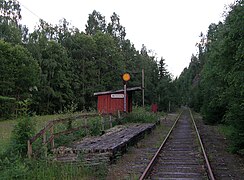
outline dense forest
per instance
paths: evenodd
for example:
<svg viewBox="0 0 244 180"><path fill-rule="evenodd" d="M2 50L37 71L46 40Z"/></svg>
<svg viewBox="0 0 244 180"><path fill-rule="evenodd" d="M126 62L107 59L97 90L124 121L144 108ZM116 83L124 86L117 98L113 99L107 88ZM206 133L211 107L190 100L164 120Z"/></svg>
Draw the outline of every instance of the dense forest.
<svg viewBox="0 0 244 180"><path fill-rule="evenodd" d="M38 25L33 32L29 32L28 27L19 23L21 18L21 6L18 1L1 1L0 39L0 117L9 117L21 113L21 110L27 106L30 112L36 114L50 114L71 111L90 110L96 108L96 98L92 95L95 92L122 89L123 83L120 76L125 72L130 73L132 77L127 86L141 86L142 78L141 72L143 68L145 72L145 103L148 104L155 102L159 104L161 110L167 110L169 100L173 107L176 101L173 94L176 90L169 72L167 72L165 63L162 57L159 61L152 51L147 49L143 44L141 50L137 50L129 39L126 39L126 30L120 23L120 17L115 13L111 14L110 22L106 23L105 18L101 13L94 10L89 16L84 33L78 29L74 27L65 19L60 20L59 24L53 25L41 19ZM141 94L135 93L134 104L139 105L142 103Z"/></svg>
<svg viewBox="0 0 244 180"><path fill-rule="evenodd" d="M177 81L177 88L180 95L182 104L186 104L202 114L205 123L212 124L222 124L229 125L232 129L231 136L233 144L232 145L232 151L241 153L242 155L244 152L244 0L238 0L235 4L231 5L229 12L225 12L225 17L224 21L217 24L210 24L207 34L205 36L202 32L200 36L201 40L197 45L199 50L197 55L192 55L191 61L188 67L184 69Z"/></svg>
<svg viewBox="0 0 244 180"><path fill-rule="evenodd" d="M72 111L91 110L96 108L96 99L93 95L94 92L122 89L123 83L120 75L128 71L132 77L127 86L141 86L141 70L145 69L145 103L149 105L154 102L159 104L159 110L168 110L170 104L172 108L182 105L187 105L202 114L205 123L212 124L224 124L229 126L233 129L231 133L233 152L244 152L244 51L244 0L237 0L224 15L224 21L216 24L210 24L207 34L200 33L200 43L197 43L198 53L192 56L189 66L183 70L180 76L174 80L168 71L163 57L159 58L143 44L140 50L136 49L131 41L126 38L126 29L120 22L120 17L115 12L111 15L110 22L106 22L104 16L95 10L89 15L84 33L74 27L65 19L54 25L40 19L39 24L31 33L25 25L20 24L21 14L21 7L18 1L0 0L0 115L1 119L12 117L21 113L22 109L28 107L29 114L51 114ZM136 93L133 104L142 105L141 94Z"/></svg>

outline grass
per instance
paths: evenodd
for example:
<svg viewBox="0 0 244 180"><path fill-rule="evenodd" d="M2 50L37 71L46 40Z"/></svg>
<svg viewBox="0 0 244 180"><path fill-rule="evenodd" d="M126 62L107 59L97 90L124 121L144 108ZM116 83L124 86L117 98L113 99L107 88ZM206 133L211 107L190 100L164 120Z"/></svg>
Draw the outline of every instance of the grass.
<svg viewBox="0 0 244 180"><path fill-rule="evenodd" d="M12 131L14 126L17 122L12 120L7 121L7 120L3 121L0 121L0 155L5 149L5 147L9 145L11 134Z"/></svg>
<svg viewBox="0 0 244 180"><path fill-rule="evenodd" d="M239 148L238 145L237 148L235 143L237 142L237 144L242 140L240 139L236 139L236 130L233 126L229 125L220 124L222 125L218 125L218 131L224 135L230 142L228 146L228 151L232 153L236 153L242 156L244 156L244 149Z"/></svg>
<svg viewBox="0 0 244 180"><path fill-rule="evenodd" d="M77 163L75 164L54 162L49 160L37 159L31 159L31 160L19 157L14 154L8 153L8 156L1 155L7 148L10 142L11 134L14 127L17 123L19 119L10 120L0 121L0 170L1 178L6 179L105 179L106 174L107 170L106 166L99 167L93 168L95 167L86 167L81 163ZM51 115L31 117L34 122L35 120L36 128L36 133L43 128L43 127L48 121L69 116L71 114L63 115L57 114L59 115ZM95 117L88 121L88 124L95 125L95 128L93 128L93 132L89 132L89 134L98 133L99 128L97 128L97 123L99 119ZM60 123L60 125L55 128L56 133L57 132L67 127L67 123ZM71 124L75 127L80 125L84 122L78 120ZM73 137L66 136L65 138L74 138ZM62 143L65 140L61 140ZM54 142L57 144L57 141Z"/></svg>
<svg viewBox="0 0 244 180"><path fill-rule="evenodd" d="M4 151L9 144L10 143L11 133L18 121L18 119L10 119L12 120L8 120L0 121L0 154ZM70 114L55 114L57 115L52 115L36 116L32 117L32 118L36 125L36 132L39 132L45 125L48 121L60 118L62 118L70 116Z"/></svg>
<svg viewBox="0 0 244 180"><path fill-rule="evenodd" d="M3 163L4 167L0 168L1 177L0 179L24 179L29 180L36 179L40 180L53 179L104 179L107 173L107 169L105 165L96 167L91 167L85 166L81 163L74 163L76 164L68 163L63 163L51 161L43 160L37 160L19 159L17 158L14 162L10 163Z"/></svg>
<svg viewBox="0 0 244 180"><path fill-rule="evenodd" d="M10 143L11 133L14 127L17 123L19 119L11 119L13 120L8 120L0 121L0 154L4 151L9 144ZM144 109L139 107L135 107L132 113L130 113L124 121L123 123L130 122L134 122L143 123L147 122L149 123L156 122L158 118L158 115L149 112ZM63 118L71 116L71 114L54 114L56 115L51 115L37 116L31 117L35 123L35 129L36 133L40 131L46 124L48 121L60 118ZM65 124L60 124L55 127L55 132L57 132L63 129L63 130L68 126ZM72 124L75 128L79 125L81 125L81 121L76 120ZM89 134L93 134L97 135L99 134L98 129L99 128L95 127L93 131ZM93 126L98 126L100 124L98 123L94 123L94 122L99 120L93 120Z"/></svg>
<svg viewBox="0 0 244 180"><path fill-rule="evenodd" d="M218 128L221 133L226 137L230 137L235 130L232 126L229 126L221 124L222 125L218 125Z"/></svg>
<svg viewBox="0 0 244 180"><path fill-rule="evenodd" d="M30 160L22 158L15 156L9 155L9 157L4 157L0 158L0 171L1 177L8 179L12 179L16 178L19 179L105 179L107 172L107 167L103 165L100 167L96 167L96 169L88 167L84 167L82 163L76 164L66 164L44 160L39 159L37 160L34 159ZM11 137L11 133L18 121L17 119L10 120L0 121L0 156L6 149L10 142ZM122 123L131 122L156 122L158 119L158 115L148 112L144 109L140 108L135 108L134 112L129 115L129 119ZM64 114L58 114L56 115L36 116L31 118L35 123L36 127L35 131L38 132L41 130L48 121L60 118L63 118L71 116L70 114L62 115ZM93 127L88 133L90 135L98 135L101 129L100 127L101 123L99 117L95 117L88 121L88 125ZM55 127L55 132L66 129L68 124L66 123L61 123ZM68 136L63 139L61 138L60 144L66 141L68 142L77 135L75 133L70 136ZM84 122L77 120L72 122L72 127L76 127L82 124ZM55 144L58 144L58 142L55 138ZM80 137L79 131L78 136Z"/></svg>
<svg viewBox="0 0 244 180"><path fill-rule="evenodd" d="M154 133L168 132L170 128L168 126L168 128L162 125L160 125L156 127L156 132ZM163 136L159 136L159 140L156 144L155 142L154 148L159 148L162 143L164 140L167 134L163 135L165 136L161 135Z"/></svg>
<svg viewBox="0 0 244 180"><path fill-rule="evenodd" d="M145 109L141 107L135 107L133 110L133 112L129 113L123 120L124 123L154 123L158 120L159 116L158 114L150 112Z"/></svg>

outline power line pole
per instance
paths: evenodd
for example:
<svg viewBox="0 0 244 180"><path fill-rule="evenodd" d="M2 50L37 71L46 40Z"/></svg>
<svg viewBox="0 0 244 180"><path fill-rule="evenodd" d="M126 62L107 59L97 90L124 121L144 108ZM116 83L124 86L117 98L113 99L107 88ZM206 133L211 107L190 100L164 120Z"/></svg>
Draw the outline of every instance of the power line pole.
<svg viewBox="0 0 244 180"><path fill-rule="evenodd" d="M84 63L85 65L84 61L85 61L83 57L83 110L85 110L85 70Z"/></svg>
<svg viewBox="0 0 244 180"><path fill-rule="evenodd" d="M145 91L144 78L144 69L142 69L142 104L143 108L145 105L145 101L144 96L145 96L145 92L144 89Z"/></svg>

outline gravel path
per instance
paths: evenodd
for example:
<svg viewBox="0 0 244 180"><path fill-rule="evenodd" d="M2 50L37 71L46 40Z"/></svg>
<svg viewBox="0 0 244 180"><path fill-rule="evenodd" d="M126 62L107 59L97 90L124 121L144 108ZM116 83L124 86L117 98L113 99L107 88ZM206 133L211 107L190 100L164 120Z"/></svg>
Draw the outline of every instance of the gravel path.
<svg viewBox="0 0 244 180"><path fill-rule="evenodd" d="M220 133L217 126L204 125L202 121L202 119L199 115L195 114L194 116L200 133L202 138L202 140L207 152L213 172L217 180L219 179L222 180L243 180L244 178L244 159L240 157L237 155L232 154L228 152L228 141L224 136L224 135Z"/></svg>

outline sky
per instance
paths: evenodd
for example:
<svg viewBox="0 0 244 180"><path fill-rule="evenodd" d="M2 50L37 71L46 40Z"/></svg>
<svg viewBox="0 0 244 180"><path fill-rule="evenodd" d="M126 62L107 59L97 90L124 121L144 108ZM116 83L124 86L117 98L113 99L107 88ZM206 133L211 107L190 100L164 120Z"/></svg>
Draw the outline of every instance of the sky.
<svg viewBox="0 0 244 180"><path fill-rule="evenodd" d="M74 26L84 31L88 19L88 15L94 10L99 12L106 17L106 22L110 22L110 17L114 12L119 15L121 24L126 28L126 39L129 39L135 46L137 50L140 50L143 44L156 55L159 61L161 57L163 57L167 66L168 71L175 77L180 75L184 68L188 67L192 55L197 53L196 43L200 40L199 36L202 31L205 35L207 33L208 27L211 23L217 23L223 20L223 13L227 5L234 3L234 0L71 0L67 1L59 0L18 0L22 6L22 19L21 24L27 25L31 32L38 23L40 17L50 24L58 24L60 19L64 18Z"/></svg>

